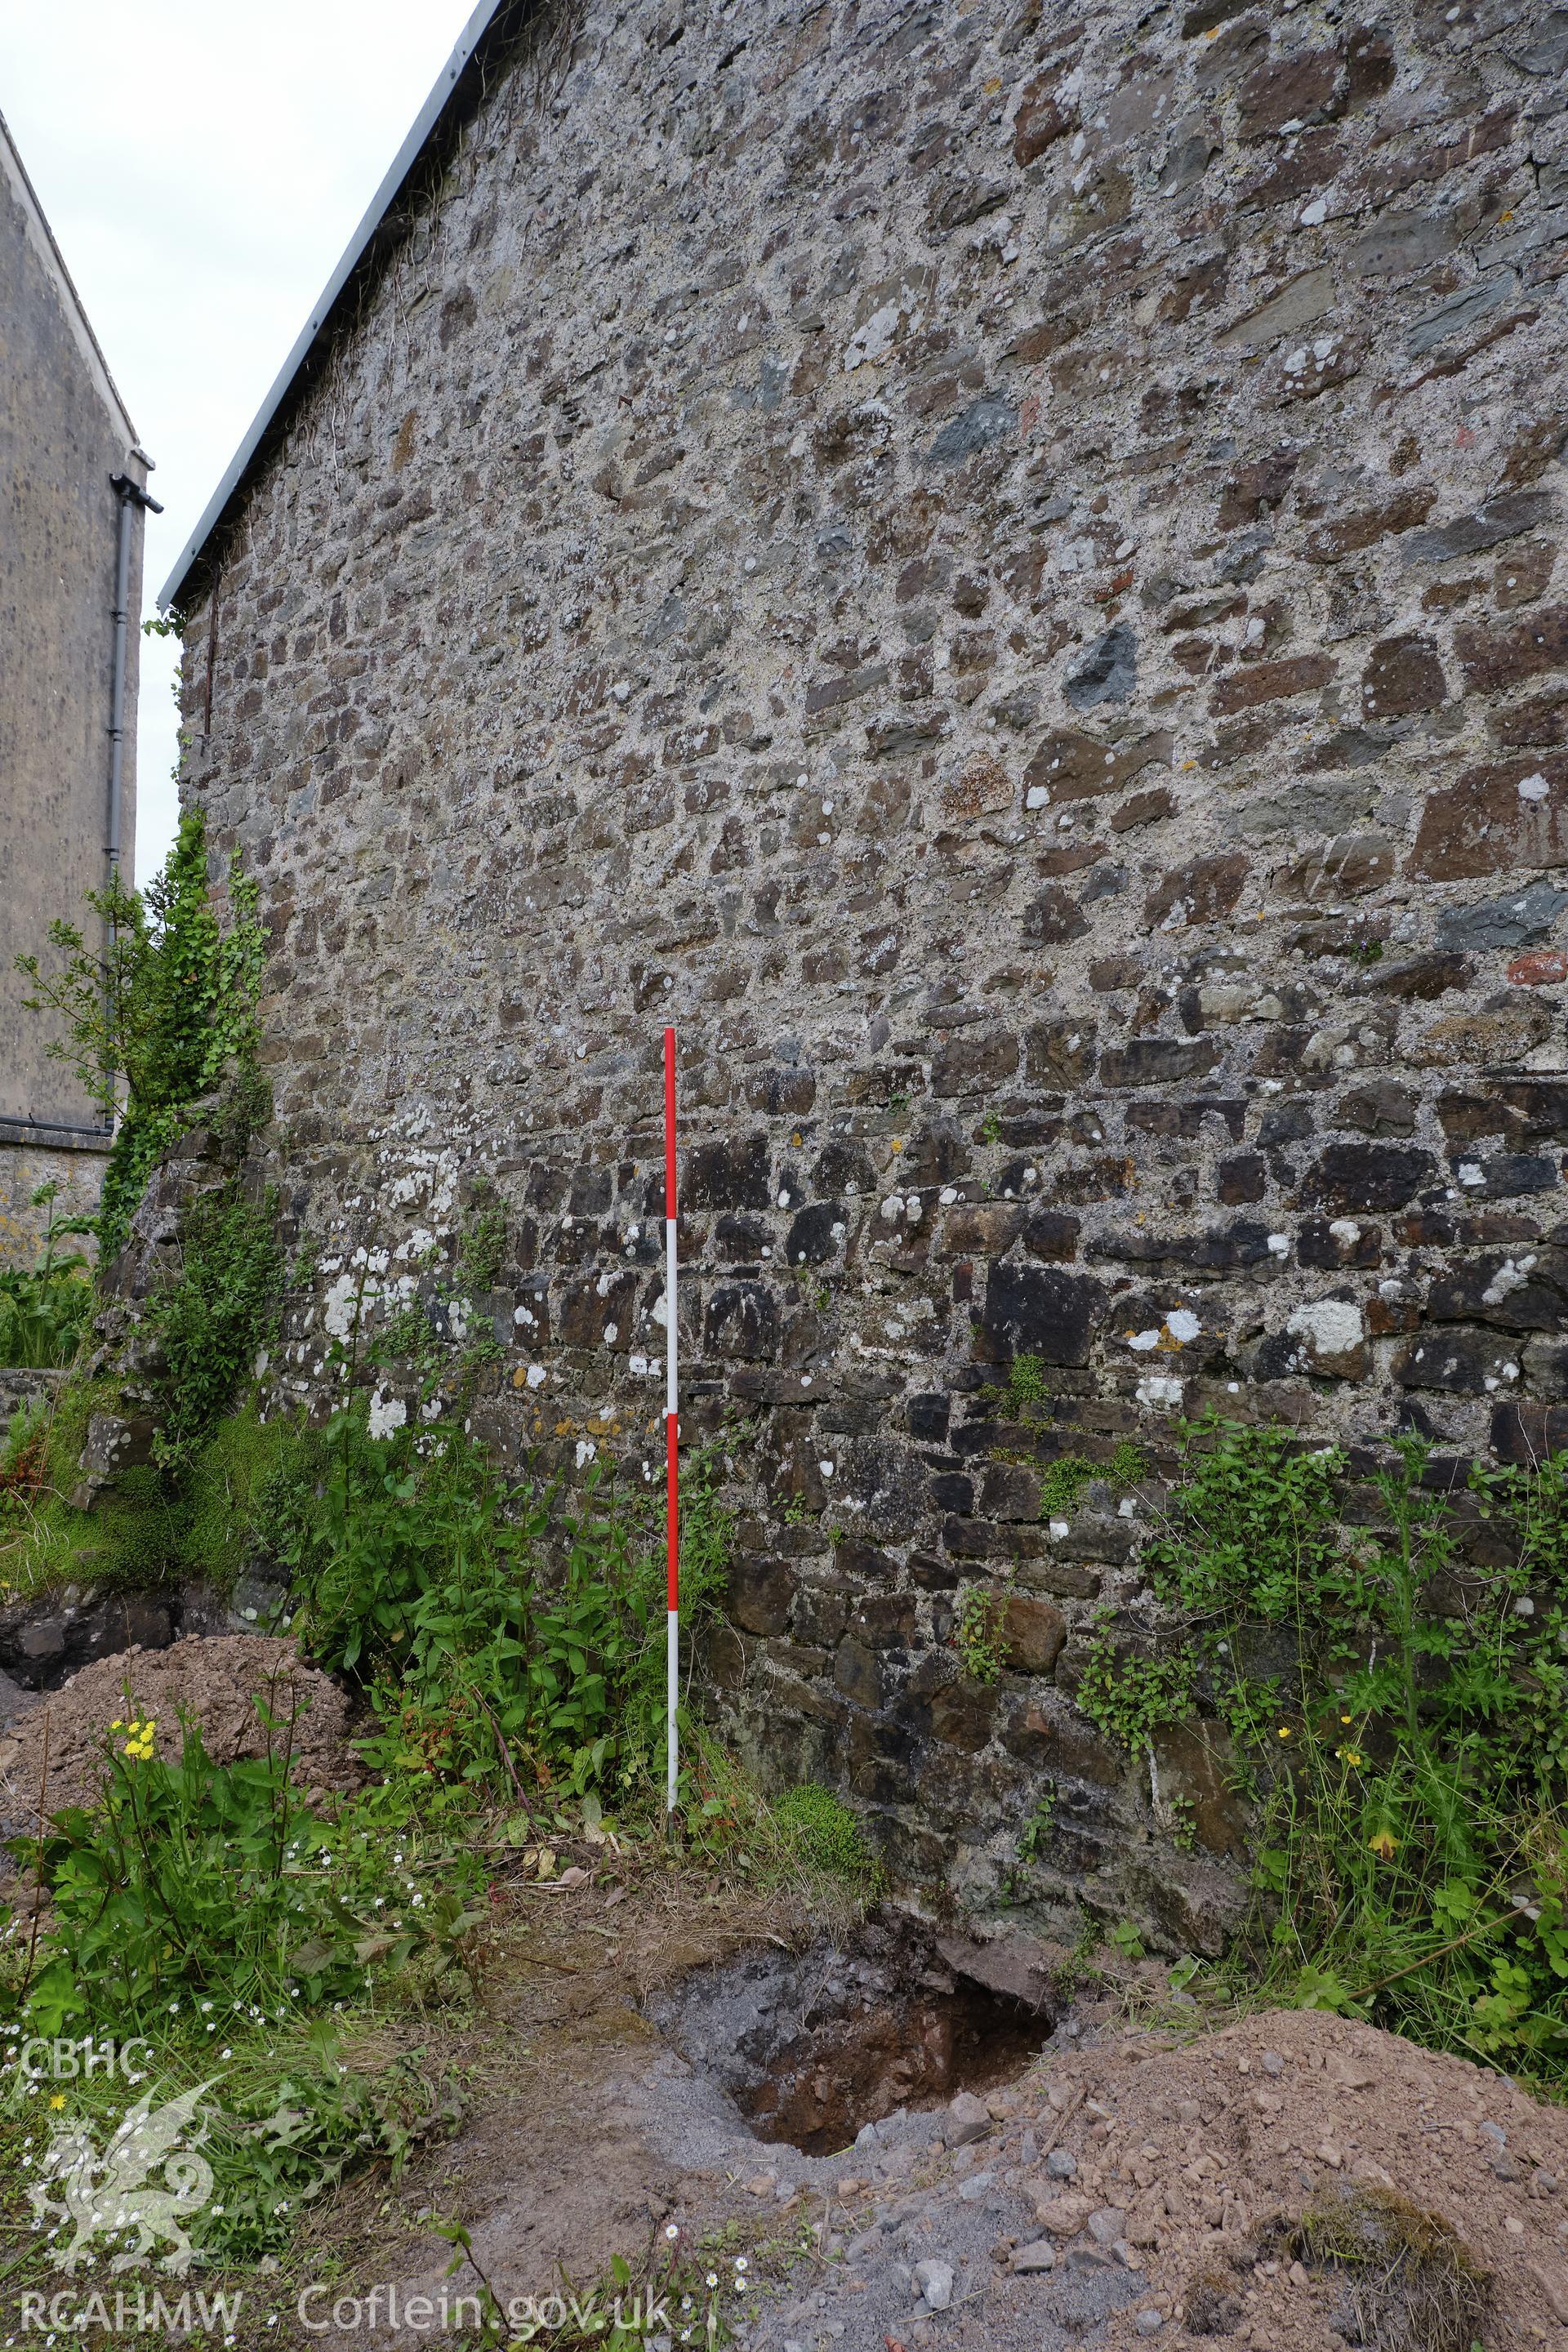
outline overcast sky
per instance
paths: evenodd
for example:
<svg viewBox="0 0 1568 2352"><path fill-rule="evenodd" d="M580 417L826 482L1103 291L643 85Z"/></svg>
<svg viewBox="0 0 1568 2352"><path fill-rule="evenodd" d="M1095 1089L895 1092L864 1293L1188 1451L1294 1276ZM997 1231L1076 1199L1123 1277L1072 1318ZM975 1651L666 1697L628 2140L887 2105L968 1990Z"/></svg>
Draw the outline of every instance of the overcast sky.
<svg viewBox="0 0 1568 2352"><path fill-rule="evenodd" d="M474 0L273 0L262 10L205 0L153 0L132 12L107 0L11 0L0 12L0 104L155 471L150 486L167 509L146 532L147 611L468 17ZM143 882L163 860L174 826L173 647L155 638L142 641L136 875Z"/></svg>

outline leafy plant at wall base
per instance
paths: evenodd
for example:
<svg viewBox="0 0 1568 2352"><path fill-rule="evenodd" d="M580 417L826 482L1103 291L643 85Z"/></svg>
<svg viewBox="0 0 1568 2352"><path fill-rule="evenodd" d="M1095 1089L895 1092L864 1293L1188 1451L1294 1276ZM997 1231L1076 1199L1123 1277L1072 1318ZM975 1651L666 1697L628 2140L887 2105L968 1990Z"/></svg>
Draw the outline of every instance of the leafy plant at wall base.
<svg viewBox="0 0 1568 2352"><path fill-rule="evenodd" d="M52 1180L38 1186L30 1196L30 1206L47 1209L43 1257L33 1269L0 1268L0 1364L17 1369L60 1369L73 1361L93 1310L94 1296L86 1256L79 1252L59 1252L58 1241L92 1231L91 1219L58 1217L55 1207L61 1187Z"/></svg>
<svg viewBox="0 0 1568 2352"><path fill-rule="evenodd" d="M1006 1604L1006 1594L992 1588L973 1587L965 1593L961 1603L952 1642L968 1673L975 1681L987 1685L995 1683L1003 1668L1002 1631Z"/></svg>
<svg viewBox="0 0 1568 2352"><path fill-rule="evenodd" d="M71 1379L51 1406L39 1406L0 1457L0 1591L29 1591L65 1581L89 1580L100 1589L138 1588L195 1577L227 1591L247 1565L272 1566L278 1495L309 1493L318 1474L310 1437L291 1416L262 1421L254 1402L224 1416L175 1478L150 1465L125 1470L87 1512L71 1507L85 1431L91 1412L117 1405L110 1383Z"/></svg>
<svg viewBox="0 0 1568 2352"><path fill-rule="evenodd" d="M19 1409L10 1417L4 1444L0 1448L0 1528L29 1513L44 1487L47 1468L48 1412L42 1402Z"/></svg>
<svg viewBox="0 0 1568 2352"><path fill-rule="evenodd" d="M297 1496L277 1538L301 1595L300 1630L313 1656L369 1686L384 1725L365 1750L379 1769L505 1784L524 1769L542 1783L577 1791L609 1781L626 1789L646 1778L665 1743L665 1573L653 1507L642 1493L625 1497L597 1467L575 1488L560 1480L503 1479L474 1440L449 1427L372 1439L359 1416L342 1413L321 1436L321 1493ZM732 1519L719 1499L717 1463L700 1454L687 1465L683 1520L683 1622L694 1641L714 1616L728 1577Z"/></svg>
<svg viewBox="0 0 1568 2352"><path fill-rule="evenodd" d="M774 1817L792 1838L805 1859L818 1869L854 1884L878 1877L878 1863L867 1844L860 1823L847 1807L829 1790L810 1782L786 1791L773 1802Z"/></svg>
<svg viewBox="0 0 1568 2352"><path fill-rule="evenodd" d="M37 1873L52 1896L54 1920L36 1973L21 1990L24 2011L37 2031L50 2034L74 2018L122 2033L160 2023L183 1999L207 1999L234 2011L314 2006L360 1991L372 1964L400 1965L444 1927L448 1937L462 1931L453 1920L409 1917L403 1899L418 1890L397 1885L380 1843L342 1833L303 1801L291 1781L291 1725L267 1720L273 1742L266 1755L217 1767L207 1756L198 1725L185 1723L176 1761L159 1753L159 1727L127 1704L127 1713L106 1730L101 1802L62 1810L38 1836L8 1841L26 1879Z"/></svg>
<svg viewBox="0 0 1568 2352"><path fill-rule="evenodd" d="M1235 1783L1254 1807L1257 1900L1241 1953L1273 1993L1370 2018L1421 2041L1562 2082L1568 2074L1568 1457L1530 1469L1474 1467L1456 1510L1425 1440L1396 1438L1371 1479L1351 1487L1343 1458L1279 1433L1209 1423L1185 1432L1185 1472L1147 1558L1168 1617L1162 1635L1199 1663L1194 1685L1229 1733ZM1102 1636L1084 1704L1124 1735L1149 1727L1139 1660L1118 1660Z"/></svg>
<svg viewBox="0 0 1568 2352"><path fill-rule="evenodd" d="M121 1248L152 1168L188 1123L195 1106L212 1095L232 1065L254 1065L265 936L256 916L257 890L234 862L228 877L229 921L225 929L209 895L204 818L192 810L184 814L163 871L142 895L127 889L118 877L87 901L104 924L106 946L89 950L80 928L60 921L50 926L50 941L65 957L64 968L47 975L37 954L17 956L16 967L36 985L27 1008L58 1014L67 1033L48 1043L47 1052L70 1066L106 1118L123 1109L107 1166L97 1230L105 1264ZM266 1091L258 1080L250 1087L250 1114L258 1123Z"/></svg>
<svg viewBox="0 0 1568 2352"><path fill-rule="evenodd" d="M280 1495L294 1493L313 1476L313 1465L307 1435L300 1422L284 1414L263 1421L253 1400L237 1412L226 1412L193 1458L180 1484L186 1517L181 1549L182 1561L226 1591L253 1556L270 1559L269 1535Z"/></svg>

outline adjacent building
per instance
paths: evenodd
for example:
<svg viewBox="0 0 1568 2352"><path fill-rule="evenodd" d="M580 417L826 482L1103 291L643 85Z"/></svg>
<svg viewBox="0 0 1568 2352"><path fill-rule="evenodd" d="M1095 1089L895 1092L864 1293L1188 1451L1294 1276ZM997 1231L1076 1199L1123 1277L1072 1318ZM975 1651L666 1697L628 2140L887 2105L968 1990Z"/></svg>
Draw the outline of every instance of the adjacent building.
<svg viewBox="0 0 1568 2352"><path fill-rule="evenodd" d="M0 1260L31 1260L37 1222L28 1198L46 1178L58 1179L75 1204L95 1202L109 1140L95 1107L65 1066L47 1055L48 1026L22 1007L28 985L14 970L16 954L45 951L52 920L84 921L84 893L103 885L112 866L133 871L136 711L143 509L149 465L7 127L0 118Z"/></svg>

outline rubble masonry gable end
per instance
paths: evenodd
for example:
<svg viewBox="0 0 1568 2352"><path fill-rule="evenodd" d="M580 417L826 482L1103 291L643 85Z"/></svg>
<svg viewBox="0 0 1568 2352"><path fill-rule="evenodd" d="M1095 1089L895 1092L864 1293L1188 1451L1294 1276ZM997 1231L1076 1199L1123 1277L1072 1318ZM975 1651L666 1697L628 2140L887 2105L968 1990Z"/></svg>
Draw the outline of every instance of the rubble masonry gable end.
<svg viewBox="0 0 1568 2352"><path fill-rule="evenodd" d="M1043 1465L1136 1434L1163 1460L1173 1412L1209 1406L1364 1439L1407 1412L1458 1448L1522 1453L1568 1434L1568 579L1562 565L1566 20L1536 5L1376 10L746 5L590 7L561 81L500 79L447 176L252 488L186 635L187 795L258 877L272 944L265 1023L289 1213L322 1245L320 1293L284 1348L284 1384L308 1391L361 1244L406 1293L485 1174L511 1208L509 1260L485 1308L506 1353L476 1418L510 1444L658 1459L660 1024L680 1024L688 1433L731 1415L749 1505L729 1627L710 1661L730 1719L775 1779L823 1778L879 1811L896 1870L984 1899L1047 1779L1059 1793L1046 1882L1212 1946L1236 1903L1222 1763L1194 1740L1148 1778L1105 1750L1069 1703L1093 1612L1134 1581L1138 1522L1092 1497L1062 1535L1039 1517ZM961 1586L1008 1578L1022 1671L977 1687L944 1645ZM1043 1358L1055 1410L1040 1427L999 1426L980 1385L1019 1352ZM1164 1843L1172 1790L1196 1804L1198 1854Z"/></svg>

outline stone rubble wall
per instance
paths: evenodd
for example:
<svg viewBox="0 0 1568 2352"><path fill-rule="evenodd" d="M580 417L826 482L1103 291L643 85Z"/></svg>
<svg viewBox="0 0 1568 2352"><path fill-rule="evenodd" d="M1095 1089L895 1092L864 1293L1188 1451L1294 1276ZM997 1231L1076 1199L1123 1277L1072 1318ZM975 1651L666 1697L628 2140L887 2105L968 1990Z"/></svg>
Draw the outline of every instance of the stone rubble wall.
<svg viewBox="0 0 1568 2352"><path fill-rule="evenodd" d="M510 1211L506 1264L480 1309L503 1349L474 1418L513 1447L656 1472L661 1399L660 1024L680 1027L687 1432L722 1432L745 1511L730 1624L710 1659L725 1715L775 1780L823 1779L870 1809L900 1875L985 1899L1047 1787L1058 1801L1035 1885L1212 1946L1237 1902L1222 1756L1194 1738L1150 1773L1107 1750L1069 1702L1096 1609L1131 1589L1146 1504L1099 1486L1065 1523L1041 1520L1043 1468L1138 1437L1168 1467L1173 1417L1214 1408L1365 1444L1400 1422L1514 1461L1568 1436L1563 1149L1568 1141L1568 593L1559 568L1568 217L1568 17L1538 5L599 5L560 75L504 75L254 487L186 630L187 796L257 877L271 942L266 1055L279 1106L277 1173L320 1265L279 1368L290 1392L311 1393L365 1286L441 1307L429 1272L488 1179ZM963 1677L948 1641L963 1589L994 1579L1009 1591L1012 1670L989 1689ZM1019 1354L1041 1359L1049 1406L1029 1422L999 1421L994 1385ZM1171 1844L1171 1792L1196 1806L1198 1853ZM376 1393L382 1426L414 1407L391 1377Z"/></svg>

